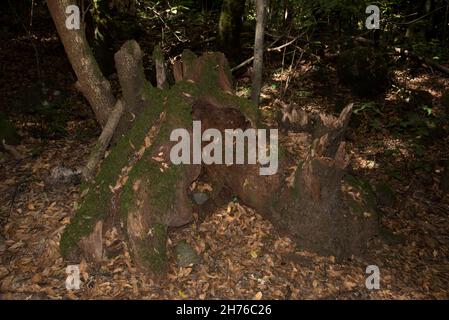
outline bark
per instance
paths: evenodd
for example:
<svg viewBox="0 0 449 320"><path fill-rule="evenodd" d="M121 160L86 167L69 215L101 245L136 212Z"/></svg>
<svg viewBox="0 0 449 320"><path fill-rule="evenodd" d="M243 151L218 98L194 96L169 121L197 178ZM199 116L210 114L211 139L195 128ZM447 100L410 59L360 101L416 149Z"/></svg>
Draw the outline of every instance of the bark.
<svg viewBox="0 0 449 320"><path fill-rule="evenodd" d="M240 35L242 27L242 21L246 0L224 0L219 20L218 37L217 39L218 43L218 48L225 53L227 59L233 63L238 61L238 59L241 54L241 50Z"/></svg>
<svg viewBox="0 0 449 320"><path fill-rule="evenodd" d="M257 106L259 103L261 86L262 86L263 63L264 41L265 18L265 14L266 0L256 0L256 12L257 20L255 36L254 55L254 62L253 73L252 86L251 99Z"/></svg>
<svg viewBox="0 0 449 320"><path fill-rule="evenodd" d="M70 62L78 80L77 87L83 94L88 101L92 108L100 125L104 127L113 108L116 102L109 83L107 79L102 74L93 56L85 36L84 29L76 30L70 30L66 28L66 15L65 11L67 6L76 4L76 1L70 0L48 0L47 4L51 15Z"/></svg>

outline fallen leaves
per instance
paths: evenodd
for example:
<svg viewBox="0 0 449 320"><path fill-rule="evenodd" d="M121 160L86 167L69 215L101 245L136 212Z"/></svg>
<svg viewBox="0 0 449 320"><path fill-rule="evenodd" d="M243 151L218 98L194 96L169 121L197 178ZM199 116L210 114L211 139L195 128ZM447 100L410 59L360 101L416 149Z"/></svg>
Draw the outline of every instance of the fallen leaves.
<svg viewBox="0 0 449 320"><path fill-rule="evenodd" d="M382 221L383 225L406 236L404 244L394 246L383 243L371 247L367 257L340 262L333 256L325 257L297 248L289 238L281 236L268 221L252 210L239 203L232 202L207 217L169 235L168 251L171 259L167 277L159 282L137 271L126 245L115 227L105 231L105 247L117 247L116 253L97 266L83 261L69 263L79 263L82 285L79 291L67 291L64 286L68 261L63 261L59 253L59 242L61 234L74 212L74 204L81 198L79 187L67 187L48 190L43 182L48 169L61 164L74 167L82 163L89 152L89 147L80 146L79 141L67 139L48 145L36 159L27 158L19 164L7 163L0 168L0 202L2 229L0 240L0 280L1 298L33 297L54 299L131 298L158 299L213 299L217 298L238 299L312 299L316 298L345 299L369 298L392 299L448 298L449 266L446 260L448 253L447 228L447 199L438 203L428 203L430 197L419 197L411 192L416 186L401 186L397 188L404 199L403 208L386 211ZM202 262L195 266L176 267L172 248L181 240L187 241L201 257ZM381 271L381 290L369 291L365 288L365 267L374 261L379 264ZM310 136L288 134L287 150L299 156L306 152L303 147L309 145ZM371 172L382 169L380 159L373 160L355 153L355 164ZM151 131L141 146L134 146L137 156L141 156L150 144ZM131 167L125 167L120 180L111 189L122 188ZM213 192L211 184L199 183L193 187L202 192ZM287 174L287 183L293 187L296 165ZM157 154L152 160L164 163L163 155ZM139 187L139 179L132 185L135 192ZM18 185L18 191L13 204L11 199ZM405 218L414 209L416 216ZM29 149L37 142L30 142Z"/></svg>

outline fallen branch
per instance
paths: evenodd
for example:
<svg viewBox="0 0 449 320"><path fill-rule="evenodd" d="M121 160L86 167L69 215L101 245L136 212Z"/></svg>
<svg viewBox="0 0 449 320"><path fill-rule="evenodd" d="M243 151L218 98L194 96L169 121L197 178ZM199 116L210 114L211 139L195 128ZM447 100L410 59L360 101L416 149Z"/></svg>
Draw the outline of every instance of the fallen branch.
<svg viewBox="0 0 449 320"><path fill-rule="evenodd" d="M270 47L264 50L267 52L278 51L292 44L296 41L297 41L299 37L295 37L290 41L284 44L277 47ZM235 67L234 66L231 70L231 72L233 72L247 65L253 61L254 59L254 55ZM278 39L276 39L274 43L278 41Z"/></svg>
<svg viewBox="0 0 449 320"><path fill-rule="evenodd" d="M118 100L107 122L90 155L87 163L82 172L83 177L86 181L91 179L94 175L98 164L103 157L108 146L111 140L117 126L122 115L124 111L124 104L122 100Z"/></svg>

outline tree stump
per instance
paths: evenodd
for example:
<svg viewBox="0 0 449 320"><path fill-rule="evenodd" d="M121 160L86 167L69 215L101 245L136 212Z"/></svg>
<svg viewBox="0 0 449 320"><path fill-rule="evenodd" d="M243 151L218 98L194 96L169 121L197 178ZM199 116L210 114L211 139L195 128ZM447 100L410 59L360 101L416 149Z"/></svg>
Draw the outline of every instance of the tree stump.
<svg viewBox="0 0 449 320"><path fill-rule="evenodd" d="M169 141L172 130L183 127L191 133L193 120L201 120L202 132L212 127L222 132L226 129L262 128L257 107L250 101L236 96L233 91L228 63L222 53L206 53L199 57L186 50L174 66L175 85L168 89L153 88L147 81L137 78L123 88L125 104L139 105L142 110L136 117L129 131L122 136L104 160L96 177L83 185L81 205L65 230L60 242L61 252L64 257L75 257L81 254L95 261L102 260L104 252L102 236L112 225L121 230L132 252L135 263L140 269L156 274L162 274L167 267L166 246L168 228L186 225L193 220L190 186L201 176L207 176L215 189L210 202L224 189L231 190L243 203L256 209L277 227L295 240L299 248L342 257L360 253L366 246L367 241L376 234L376 215L362 199L350 199L344 191L358 186L347 186L342 182L348 161L345 155L344 133L350 118L352 106L345 108L339 118L317 115L305 115L299 123L293 123L293 127L302 138L301 155L294 155L279 146L279 170L274 175L260 176L260 165L174 164L170 161L170 151L176 142ZM133 54L116 54L116 64L126 64L140 68L140 48L136 42L128 42L121 48ZM360 210L352 210L351 203L356 201ZM142 75L142 70L132 74ZM351 194L361 194L356 190Z"/></svg>

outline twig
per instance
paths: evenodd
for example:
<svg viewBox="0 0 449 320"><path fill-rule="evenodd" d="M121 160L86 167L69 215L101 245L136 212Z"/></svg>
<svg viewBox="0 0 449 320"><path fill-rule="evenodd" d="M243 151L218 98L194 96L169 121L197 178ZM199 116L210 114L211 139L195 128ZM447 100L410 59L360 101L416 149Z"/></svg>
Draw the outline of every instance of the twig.
<svg viewBox="0 0 449 320"><path fill-rule="evenodd" d="M280 46L273 48L274 47L270 47L264 50L264 51L269 52L275 51L279 51L284 48L294 43L300 37L295 37L294 39ZM254 60L254 56L252 56L235 67L234 66L231 70L231 72L233 72L247 65L253 61ZM277 38L271 45L271 46L279 40L281 38Z"/></svg>

